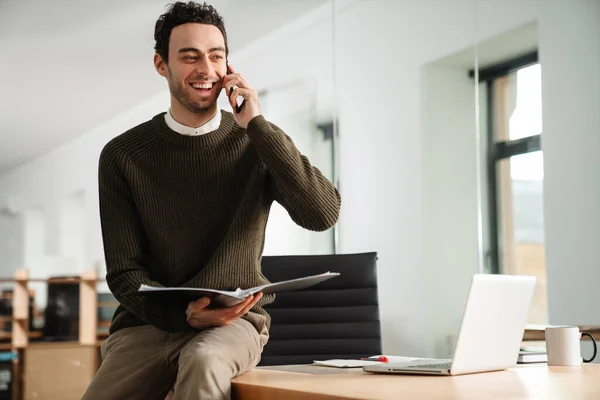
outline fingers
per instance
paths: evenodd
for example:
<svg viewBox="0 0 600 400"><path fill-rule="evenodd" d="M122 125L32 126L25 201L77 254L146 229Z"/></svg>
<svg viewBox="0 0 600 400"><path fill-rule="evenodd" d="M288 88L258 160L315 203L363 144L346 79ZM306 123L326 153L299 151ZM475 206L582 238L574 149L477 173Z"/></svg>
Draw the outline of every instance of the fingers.
<svg viewBox="0 0 600 400"><path fill-rule="evenodd" d="M232 108L235 109L237 105L237 100L239 89L234 89L228 96L229 102ZM229 93L228 91L227 93Z"/></svg>
<svg viewBox="0 0 600 400"><path fill-rule="evenodd" d="M243 310L237 315L240 316L245 315L263 296L262 292L259 292L259 293L255 295L252 301L243 308Z"/></svg>
<svg viewBox="0 0 600 400"><path fill-rule="evenodd" d="M222 87L229 93L231 89L235 87L236 86L242 88L251 89L251 87L245 79L246 78L242 77L239 73L234 75L228 75L224 77L223 78L223 82Z"/></svg>
<svg viewBox="0 0 600 400"><path fill-rule="evenodd" d="M223 83L222 87L227 90L228 93L232 87L233 89L235 86L242 87L246 87L247 84L244 78L241 77L241 75L228 75L223 78Z"/></svg>
<svg viewBox="0 0 600 400"><path fill-rule="evenodd" d="M236 305L229 308L230 315L234 316L238 314L249 304L254 300L255 296L251 295L249 295L243 302L236 304Z"/></svg>
<svg viewBox="0 0 600 400"><path fill-rule="evenodd" d="M240 303L231 307L223 309L214 309L202 311L201 313L196 313L193 311L188 314L187 320L190 325L198 329L211 326L224 326L229 324L238 318L244 315L263 297L263 293L260 292L253 296L249 296Z"/></svg>
<svg viewBox="0 0 600 400"><path fill-rule="evenodd" d="M252 295L245 299L245 301L235 306L228 309L228 313L220 322L221 325L228 325L236 319L246 314L263 296L262 292L261 292L253 296Z"/></svg>
<svg viewBox="0 0 600 400"><path fill-rule="evenodd" d="M255 91L251 89L236 88L233 91L229 96L229 101L231 106L234 107L237 105L237 99L240 95L244 100L245 101L250 101L254 99L256 95Z"/></svg>
<svg viewBox="0 0 600 400"><path fill-rule="evenodd" d="M237 86L228 84L223 87L227 96L231 98L236 92L237 89L237 93L245 98L249 96L253 97L256 96L256 91L248 86L244 85L244 86L237 84Z"/></svg>
<svg viewBox="0 0 600 400"><path fill-rule="evenodd" d="M189 303L188 307L193 310L197 310L206 308L210 303L210 298L208 297L203 297L199 299Z"/></svg>
<svg viewBox="0 0 600 400"><path fill-rule="evenodd" d="M186 315L188 319L189 319L191 315L195 312L205 309L210 303L210 299L207 297L203 297L195 301L189 303L187 308L186 311Z"/></svg>
<svg viewBox="0 0 600 400"><path fill-rule="evenodd" d="M234 306L227 308L228 316L235 318L242 313L245 309L250 308L262 297L262 293L258 293L260 294L252 295L248 296L243 302L239 303Z"/></svg>
<svg viewBox="0 0 600 400"><path fill-rule="evenodd" d="M233 90L229 96L229 101L232 108L237 112L238 102L237 98L240 96L241 96L240 91L242 89L237 88Z"/></svg>

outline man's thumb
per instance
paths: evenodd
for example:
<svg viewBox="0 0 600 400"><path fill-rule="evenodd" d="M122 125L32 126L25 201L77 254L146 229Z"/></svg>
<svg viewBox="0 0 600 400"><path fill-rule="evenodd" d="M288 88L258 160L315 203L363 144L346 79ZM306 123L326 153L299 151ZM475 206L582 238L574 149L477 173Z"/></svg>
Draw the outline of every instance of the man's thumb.
<svg viewBox="0 0 600 400"><path fill-rule="evenodd" d="M207 297L203 297L197 301L197 308L198 308L202 309L207 307L210 303L210 299Z"/></svg>

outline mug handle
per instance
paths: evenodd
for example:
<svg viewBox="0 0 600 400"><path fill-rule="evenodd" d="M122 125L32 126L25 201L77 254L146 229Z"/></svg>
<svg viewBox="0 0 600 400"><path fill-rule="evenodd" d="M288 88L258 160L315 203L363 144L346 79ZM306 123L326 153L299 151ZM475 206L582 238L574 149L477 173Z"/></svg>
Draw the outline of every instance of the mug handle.
<svg viewBox="0 0 600 400"><path fill-rule="evenodd" d="M597 344L594 338L591 334L586 332L582 332L581 335L582 337L587 336L590 338L593 344L594 349L592 357L589 359L582 358L584 363L589 363L594 360L597 354Z"/></svg>

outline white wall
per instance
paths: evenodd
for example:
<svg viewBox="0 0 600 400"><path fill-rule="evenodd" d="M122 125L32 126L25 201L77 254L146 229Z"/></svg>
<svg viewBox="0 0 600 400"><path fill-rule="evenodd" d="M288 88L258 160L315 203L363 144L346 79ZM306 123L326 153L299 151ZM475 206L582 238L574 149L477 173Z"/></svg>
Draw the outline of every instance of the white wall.
<svg viewBox="0 0 600 400"><path fill-rule="evenodd" d="M600 278L600 160L598 153L600 141L600 1L577 0L569 2L548 2L542 15L540 26L540 61L542 65L543 149L545 167L544 194L546 237L546 246L550 324L600 324L598 285Z"/></svg>
<svg viewBox="0 0 600 400"><path fill-rule="evenodd" d="M430 294L425 300L426 325L430 348L436 357L451 358L472 275L479 270L478 220L477 194L480 189L477 178L474 80L467 76L468 67L448 67L438 62L424 66L422 73L422 183L423 267L425 292Z"/></svg>
<svg viewBox="0 0 600 400"><path fill-rule="evenodd" d="M424 149L421 135L422 114L421 72L424 65L464 49L490 35L487 18L477 21L475 3L471 1L404 1L400 2L362 1L347 9L338 17L337 42L337 81L350 84L340 84L335 96L339 99L341 154L340 167L342 196L345 202L342 209L341 240L343 252L377 250L380 254L379 268L380 295L385 351L409 355L434 355L440 342L443 346L448 325L454 326L462 311L459 307L468 276L477 268L473 263L476 253L460 264L458 254L453 261L435 262L424 253L431 250L431 243L424 244L421 239L425 227L422 215L430 198L433 182L424 187L421 178L422 166L432 155L423 160ZM500 13L501 29L509 29L528 20L516 10L512 14ZM358 97L352 84L358 77L373 83ZM431 300L441 295L438 289L446 283L446 296L457 296L449 309L446 302ZM476 122L473 116L462 124L472 132ZM462 172L469 164L474 165L474 153L472 158L457 166ZM471 225L466 241L472 240L476 226ZM464 207L475 205L473 196ZM429 232L436 228L430 219ZM453 138L447 138L448 145L452 146ZM464 223L474 223L474 217ZM451 228L441 228L445 234ZM443 125L443 120L438 123L436 129ZM440 279L432 283L425 280ZM357 163L358 158L366 161Z"/></svg>
<svg viewBox="0 0 600 400"><path fill-rule="evenodd" d="M22 228L22 217L16 217L0 216L0 272L0 277L13 277L13 272L21 266L23 261L23 242L20 237L23 235ZM5 290L11 290L13 285L9 283L7 284L0 284L0 291ZM11 271L6 273L3 271Z"/></svg>
<svg viewBox="0 0 600 400"><path fill-rule="evenodd" d="M332 157L333 143L322 141L322 134L317 126L318 122L317 118L318 110L317 97L320 89L316 86L316 79L309 79L305 78L296 79L282 85L261 87L261 111L268 120L275 123L290 136L300 151L311 161L312 165L320 169L325 176L332 179L333 155ZM264 255L297 254L330 254L334 252L333 245L333 234L332 229L322 232L312 232L300 227L293 222L284 207L274 202L267 227ZM247 69L252 69L262 57L238 61ZM286 49L270 47L273 53L278 54ZM293 46L297 44L286 41L287 46ZM302 45L304 40L300 39L298 44Z"/></svg>
<svg viewBox="0 0 600 400"><path fill-rule="evenodd" d="M8 216L0 215L0 271L13 271L23 264L23 255L24 251L23 246L23 216ZM0 277L12 277L12 273L5 274L0 274Z"/></svg>
<svg viewBox="0 0 600 400"><path fill-rule="evenodd" d="M340 225L341 252L378 251L381 314L385 352L406 355L432 355L436 341L428 338L428 326L444 312L460 316L461 309L446 310L444 303L428 303L428 299L439 295L437 285L426 284L425 278L436 274L426 262L422 239L424 202L427 198L421 177L423 161L421 71L424 65L515 27L538 19L541 33L540 50L543 73L546 181L545 194L551 322L598 322L595 284L600 270L592 263L598 259L600 186L598 148L599 119L597 112L599 103L597 27L597 2L583 9L584 1L493 0L488 1L454 0L407 1L361 0L340 10L336 16L335 74L337 107L339 112L342 213ZM96 161L101 146L111 137L165 109L168 97L162 94L98 128L93 132L0 180L0 196L17 196L27 208L43 201L52 215L58 209L62 199L84 188L87 200L86 259L91 263L101 258L96 198ZM301 32L272 38L232 57L232 61L257 88L308 75L332 84L329 66L331 21L320 18L303 27ZM450 293L463 295L464 279L448 281ZM332 98L323 85L321 112L331 115L326 99ZM310 44L298 49L298 38L308 38ZM48 251L58 251L58 243L48 243ZM50 218L48 232L54 232L55 218ZM581 67L581 56L592 63ZM464 267L471 271L470 262L465 262Z"/></svg>
<svg viewBox="0 0 600 400"><path fill-rule="evenodd" d="M44 276L72 273L77 273L76 269L81 267L74 267L62 256L70 254L69 235L61 235L61 230L65 227L64 222L69 220L70 209L68 206L78 194L85 193L84 223L85 227L85 267L89 268L103 260L100 225L98 213L97 182L97 163L101 149L108 140L160 112L168 108L169 94L161 93L136 107L118 116L39 159L0 178L0 204L11 199L25 215L32 209L41 210L45 218L45 251L46 259L40 260L34 265L27 265L31 270L31 275ZM12 276L15 266L7 267L3 263L0 267L0 276Z"/></svg>
<svg viewBox="0 0 600 400"><path fill-rule="evenodd" d="M423 149L420 102L419 71L423 65L520 26L537 20L541 28L540 57L543 67L544 135L545 162L550 176L546 182L546 211L550 308L550 319L552 323L574 322L600 323L594 285L600 272L598 267L600 169L594 151L599 148L598 109L599 34L598 1L473 1L413 1L361 1L337 16L336 80L343 83L338 86L340 121L342 198L341 241L344 252L376 249L380 252L380 281L385 351L396 353L433 355L443 336L432 337L427 347L428 327L435 326L435 319L456 320L462 313L462 309L449 309L443 301L428 309L429 300L439 296L439 284L424 284L425 277L435 276L449 268L456 268L457 275L441 274L449 296L464 296L466 274L473 272L472 257L459 266L448 262L429 266L420 234L425 225L420 213L425 203L420 179ZM352 83L358 78L375 83L359 95ZM581 144L566 142L573 137L581 140ZM584 226L583 236L572 234ZM577 211L568 206L575 200ZM456 308L460 301L450 301ZM590 61L582 68L581 61ZM590 293L584 300L581 293ZM565 302L566 295L574 300Z"/></svg>
<svg viewBox="0 0 600 400"><path fill-rule="evenodd" d="M86 269L87 265L85 258L85 252L86 222L87 224L85 201L86 199L85 192L79 191L64 199L60 211L61 215L58 234L60 247L59 252L60 257L68 261L62 268L62 273L67 274L77 275L82 271Z"/></svg>

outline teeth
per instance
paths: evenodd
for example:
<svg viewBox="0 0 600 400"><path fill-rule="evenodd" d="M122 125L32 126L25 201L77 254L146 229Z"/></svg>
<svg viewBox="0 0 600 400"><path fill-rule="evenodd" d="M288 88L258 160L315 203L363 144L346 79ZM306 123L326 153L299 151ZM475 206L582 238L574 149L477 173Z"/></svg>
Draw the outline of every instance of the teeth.
<svg viewBox="0 0 600 400"><path fill-rule="evenodd" d="M197 89L211 89L212 87L212 83L206 83L202 84L198 83L193 83L192 86L193 87Z"/></svg>

